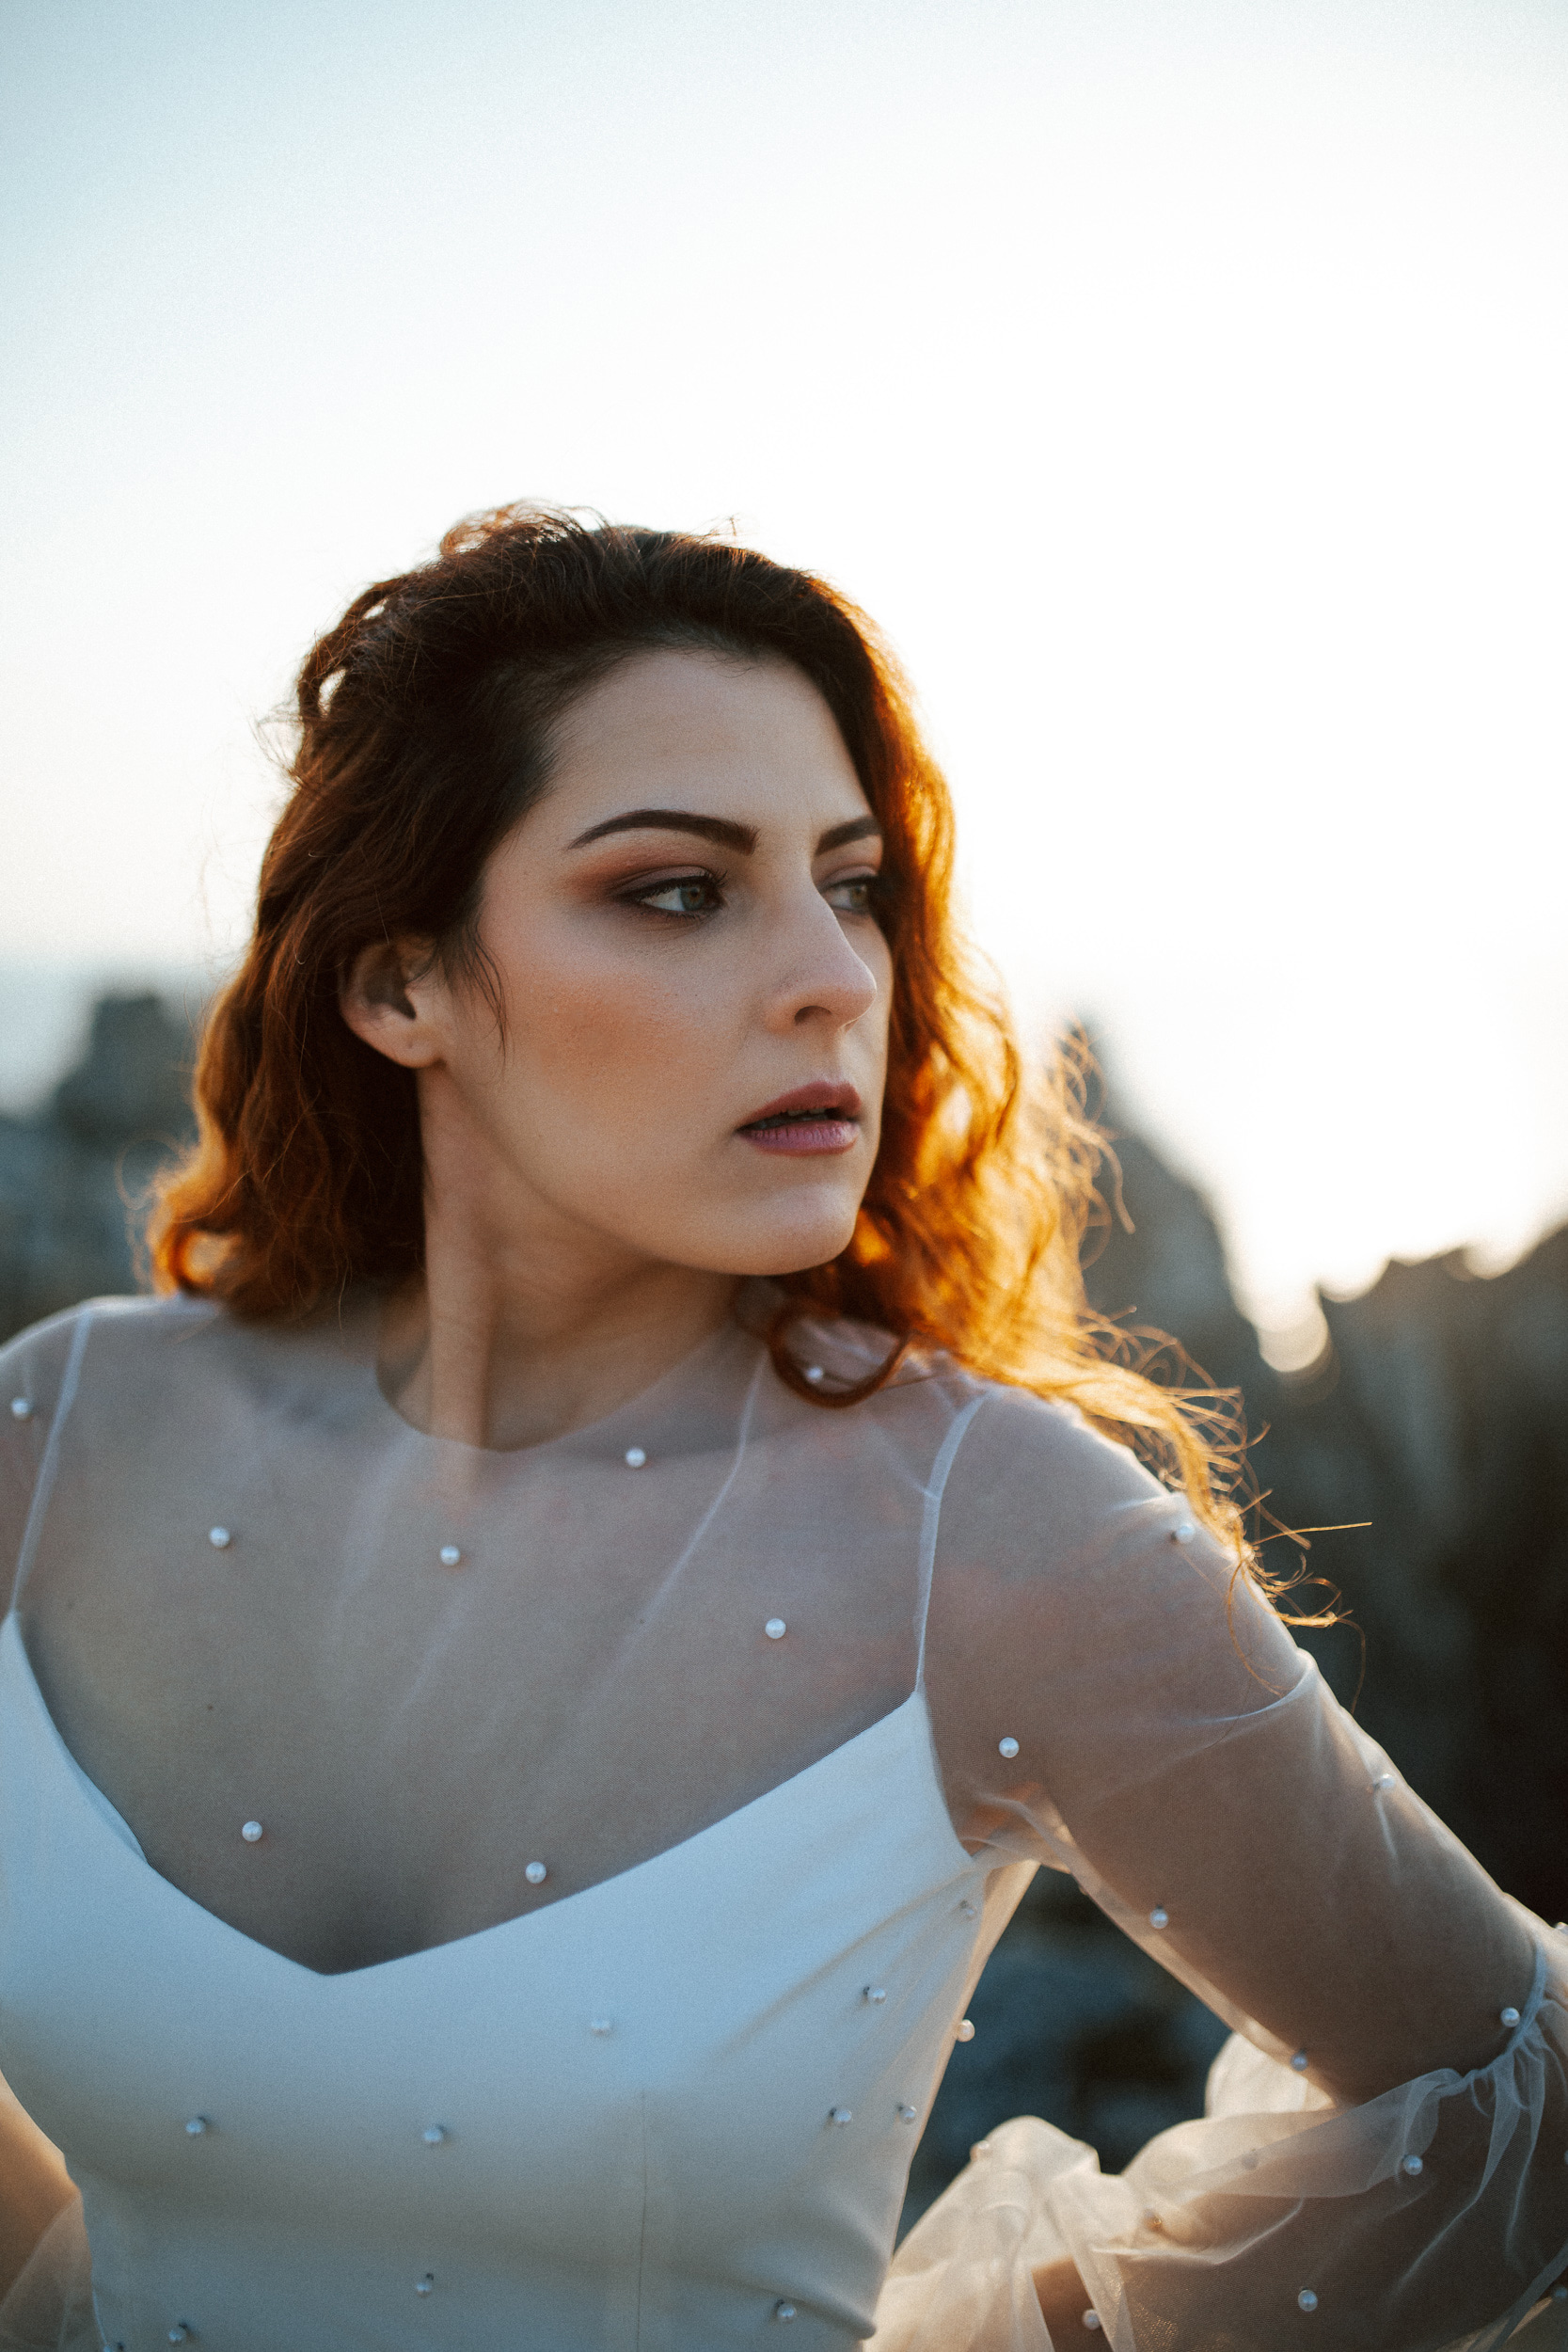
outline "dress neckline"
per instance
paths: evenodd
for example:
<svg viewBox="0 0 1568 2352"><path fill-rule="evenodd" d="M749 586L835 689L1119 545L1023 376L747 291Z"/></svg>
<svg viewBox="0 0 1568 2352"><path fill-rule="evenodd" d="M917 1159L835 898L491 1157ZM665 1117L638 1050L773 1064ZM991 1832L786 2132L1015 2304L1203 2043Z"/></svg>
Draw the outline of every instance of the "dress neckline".
<svg viewBox="0 0 1568 2352"><path fill-rule="evenodd" d="M410 1968L506 1935L546 1932L545 1922L629 1889L635 1882L727 1833L803 1792L807 1785L845 1767L858 1751L894 1735L912 1715L922 1735L915 1740L923 1777L922 1801L931 1807L951 1850L955 1870L973 1871L977 1864L957 1836L942 1791L926 1692L920 1683L899 1704L807 1766L697 1831L637 1863L538 1909L356 1969L318 1971L242 1930L187 1895L151 1865L128 1823L74 1756L55 1721L33 1669L14 1606L0 1623L0 1675L14 1656L29 1706L95 1829L123 1846L153 1883L223 1934L304 1979L325 1985L380 1979L387 1970Z"/></svg>

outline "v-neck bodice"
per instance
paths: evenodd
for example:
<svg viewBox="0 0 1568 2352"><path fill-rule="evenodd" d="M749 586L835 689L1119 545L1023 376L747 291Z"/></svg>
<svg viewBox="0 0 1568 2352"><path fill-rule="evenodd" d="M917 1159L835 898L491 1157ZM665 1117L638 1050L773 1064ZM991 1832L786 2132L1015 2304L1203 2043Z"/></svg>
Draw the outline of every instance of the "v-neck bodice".
<svg viewBox="0 0 1568 2352"><path fill-rule="evenodd" d="M221 2352L521 2345L554 2352L750 2344L780 2302L797 2311L796 2343L847 2346L869 2332L911 2151L974 1978L1028 1870L988 1874L954 1838L934 1771L921 1692L806 1771L664 1853L546 1910L402 1959L338 1976L318 1976L224 1924L160 1878L67 1752L43 1706L12 1619L0 1634L0 2064L24 2102L67 2153L84 2197L104 2342L150 2352L180 2327Z"/></svg>

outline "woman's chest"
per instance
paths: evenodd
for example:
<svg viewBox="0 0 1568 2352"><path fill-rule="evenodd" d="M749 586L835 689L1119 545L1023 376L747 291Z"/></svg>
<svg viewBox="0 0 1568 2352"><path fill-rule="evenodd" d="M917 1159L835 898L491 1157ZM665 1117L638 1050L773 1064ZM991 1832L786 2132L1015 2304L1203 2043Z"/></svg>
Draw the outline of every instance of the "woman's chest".
<svg viewBox="0 0 1568 2352"><path fill-rule="evenodd" d="M827 1755L901 1702L912 1679L912 1572L908 1530L893 1512L833 1552L780 1529L778 1485L765 1458L721 1521L710 1514L726 1465L701 1455L645 1466L640 1484L592 1466L530 1466L531 1474L324 1447L299 1433L242 1463L183 1438L154 1465L123 1466L115 1510L105 1508L105 1475L62 1497L26 1597L27 1647L47 1708L71 1756L133 1829L151 1866L195 1901L259 1942L322 1972L361 1967L546 1909L689 1837Z"/></svg>

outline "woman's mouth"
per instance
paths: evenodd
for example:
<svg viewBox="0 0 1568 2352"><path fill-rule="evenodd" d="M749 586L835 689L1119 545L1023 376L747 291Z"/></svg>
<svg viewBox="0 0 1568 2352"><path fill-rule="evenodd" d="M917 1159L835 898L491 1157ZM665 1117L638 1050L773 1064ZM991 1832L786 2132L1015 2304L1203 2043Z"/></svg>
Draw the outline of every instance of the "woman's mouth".
<svg viewBox="0 0 1568 2352"><path fill-rule="evenodd" d="M839 1153L851 1149L860 1138L859 1113L862 1105L857 1089L846 1085L821 1082L798 1089L769 1104L736 1131L751 1144L766 1152L796 1154Z"/></svg>

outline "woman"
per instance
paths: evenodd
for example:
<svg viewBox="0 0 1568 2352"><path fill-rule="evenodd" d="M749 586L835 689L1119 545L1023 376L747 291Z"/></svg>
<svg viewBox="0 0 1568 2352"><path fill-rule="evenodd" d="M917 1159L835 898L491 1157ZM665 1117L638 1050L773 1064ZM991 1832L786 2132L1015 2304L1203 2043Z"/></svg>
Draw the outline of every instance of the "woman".
<svg viewBox="0 0 1568 2352"><path fill-rule="evenodd" d="M78 2183L7 2307L12 2342L333 2352L355 2346L721 2352L791 2327L796 2344L990 2352L1103 2334L1122 2351L1494 2344L1546 2290L1568 2249L1560 1946L1499 1893L1338 1709L1268 1602L1194 1418L1105 1351L1076 1271L1094 1151L1066 1091L1029 1114L1002 1017L968 972L950 926L948 802L868 625L821 582L731 545L506 511L452 532L436 563L368 591L304 665L294 785L264 861L255 941L203 1043L198 1149L167 1187L152 1240L164 1297L87 1307L24 1334L6 1354L12 1605L0 1638L0 2066ZM887 2267L909 2160L982 1963L1038 1863L1072 1870L1112 1915L1235 2025L1205 2120L1160 2137L1121 2179L1031 2119L999 2131ZM18 2234L65 2189L12 2122Z"/></svg>

